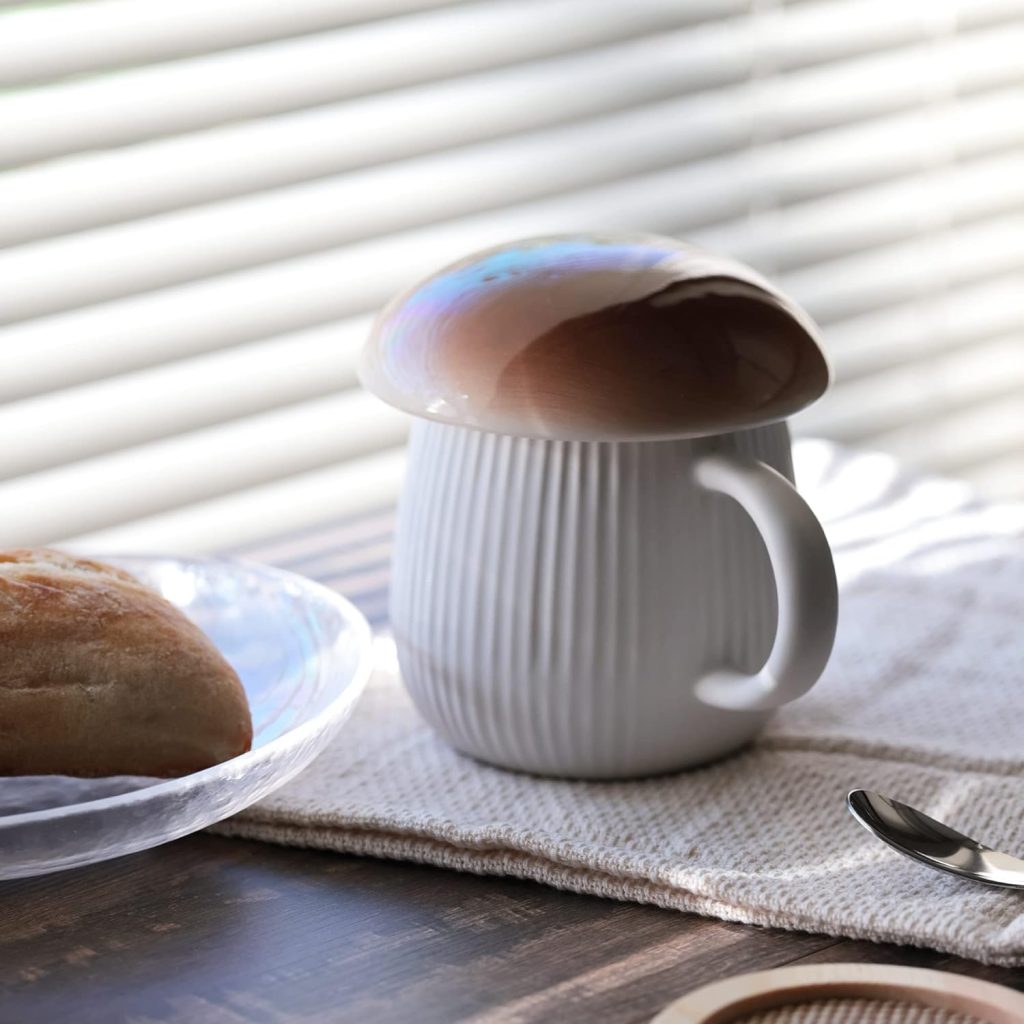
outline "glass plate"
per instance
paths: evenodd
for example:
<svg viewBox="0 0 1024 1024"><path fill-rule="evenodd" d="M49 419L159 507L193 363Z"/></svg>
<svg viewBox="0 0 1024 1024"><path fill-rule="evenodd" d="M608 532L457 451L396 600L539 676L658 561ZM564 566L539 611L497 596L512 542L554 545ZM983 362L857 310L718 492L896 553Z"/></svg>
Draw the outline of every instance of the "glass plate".
<svg viewBox="0 0 1024 1024"><path fill-rule="evenodd" d="M364 618L348 601L328 589L296 575L261 565L222 559L127 557L108 559L136 575L189 615L211 638L239 674L248 696L255 728L252 751L208 769L174 780L120 777L88 780L54 776L0 777L0 879L32 876L88 864L149 848L199 830L250 805L292 778L325 747L352 709L371 671L373 636Z"/></svg>

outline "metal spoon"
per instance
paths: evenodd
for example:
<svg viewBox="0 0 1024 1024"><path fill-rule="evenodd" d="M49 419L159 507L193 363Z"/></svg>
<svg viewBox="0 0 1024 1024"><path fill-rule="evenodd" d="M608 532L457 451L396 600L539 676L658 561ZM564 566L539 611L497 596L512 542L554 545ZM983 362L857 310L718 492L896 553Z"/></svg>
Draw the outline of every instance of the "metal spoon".
<svg viewBox="0 0 1024 1024"><path fill-rule="evenodd" d="M996 886L1024 889L1024 860L987 847L913 808L873 792L858 789L850 792L847 798L847 806L853 816L872 834L900 852L935 869Z"/></svg>

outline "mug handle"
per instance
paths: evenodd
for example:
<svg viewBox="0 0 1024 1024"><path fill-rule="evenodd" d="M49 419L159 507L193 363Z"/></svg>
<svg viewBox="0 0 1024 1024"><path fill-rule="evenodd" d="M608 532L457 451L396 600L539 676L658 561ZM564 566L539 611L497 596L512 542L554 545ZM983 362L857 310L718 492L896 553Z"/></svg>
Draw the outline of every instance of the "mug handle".
<svg viewBox="0 0 1024 1024"><path fill-rule="evenodd" d="M700 487L734 498L753 520L765 543L775 578L778 598L778 622L774 643L764 666L752 676L729 668L712 671L698 681L695 693L702 702L715 707L733 710L765 710L790 702L807 692L822 674L832 650L838 615L837 581L830 548L817 518L787 478L758 459L732 453L715 453L698 457L693 474Z"/></svg>

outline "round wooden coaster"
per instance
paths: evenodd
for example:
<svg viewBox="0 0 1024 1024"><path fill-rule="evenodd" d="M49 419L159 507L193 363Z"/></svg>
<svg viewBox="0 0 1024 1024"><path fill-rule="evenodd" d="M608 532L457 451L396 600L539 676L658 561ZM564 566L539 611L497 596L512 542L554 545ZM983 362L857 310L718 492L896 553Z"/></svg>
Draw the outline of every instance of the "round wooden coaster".
<svg viewBox="0 0 1024 1024"><path fill-rule="evenodd" d="M1024 995L1006 987L961 975L924 969L859 963L837 963L790 967L736 976L696 990L669 1005L656 1016L650 1024L731 1024L761 1011L825 1000L846 999L867 999L935 1008L969 1016L984 1024L1022 1024L1024 1020Z"/></svg>

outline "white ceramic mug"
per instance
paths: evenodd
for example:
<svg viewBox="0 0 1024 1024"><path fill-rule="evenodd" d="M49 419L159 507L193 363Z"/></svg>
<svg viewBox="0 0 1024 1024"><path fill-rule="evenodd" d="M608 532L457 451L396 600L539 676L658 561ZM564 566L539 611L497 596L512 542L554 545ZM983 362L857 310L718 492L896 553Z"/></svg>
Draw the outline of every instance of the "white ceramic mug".
<svg viewBox="0 0 1024 1024"><path fill-rule="evenodd" d="M829 384L829 367L813 325L796 305L749 269L674 240L649 236L588 235L521 240L465 257L394 299L377 320L359 369L364 384L387 402L414 414L407 480L401 502L393 567L391 617L404 682L423 716L458 750L497 764L538 773L596 778L645 775L700 764L748 743L772 709L803 694L819 677L831 650L836 620L836 582L828 545L818 522L794 489L786 417L818 397Z"/></svg>
<svg viewBox="0 0 1024 1024"><path fill-rule="evenodd" d="M403 678L420 712L455 749L506 767L559 776L606 778L646 775L691 766L731 752L750 741L772 709L801 695L817 680L830 654L836 621L836 582L829 547L815 517L793 488L790 443L785 423L690 440L635 442L558 441L508 436L420 420L413 423L409 473L401 501L393 565L391 616Z"/></svg>

